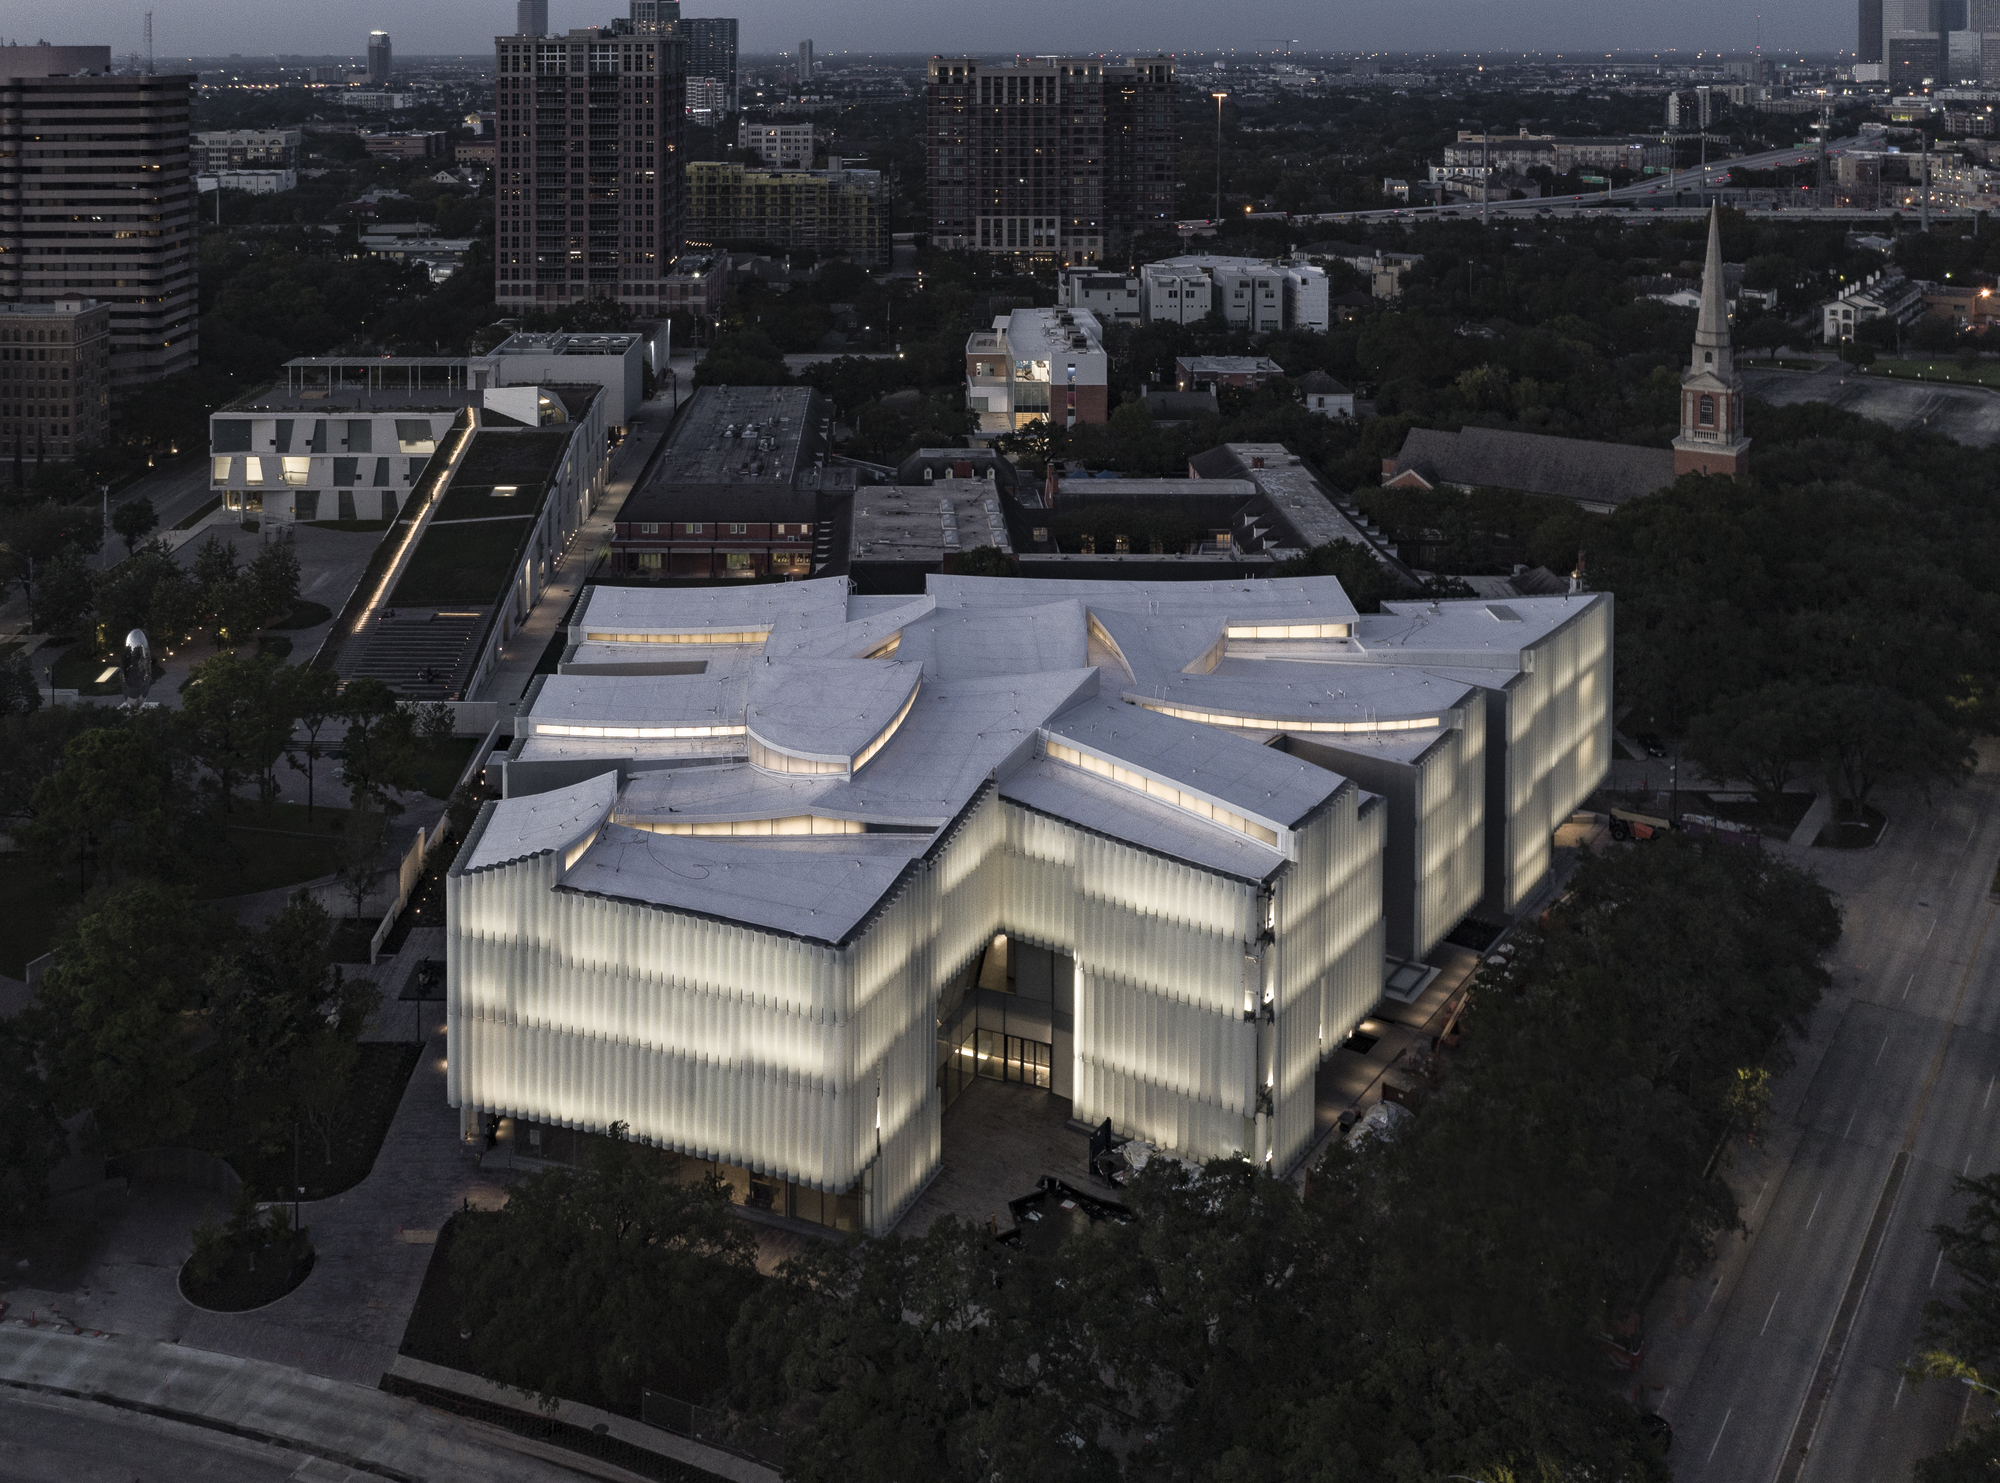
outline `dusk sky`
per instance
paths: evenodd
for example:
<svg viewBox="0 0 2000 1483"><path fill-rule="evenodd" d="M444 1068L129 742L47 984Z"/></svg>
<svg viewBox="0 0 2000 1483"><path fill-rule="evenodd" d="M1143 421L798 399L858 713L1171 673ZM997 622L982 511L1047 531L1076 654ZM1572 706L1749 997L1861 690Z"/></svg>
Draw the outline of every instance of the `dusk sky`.
<svg viewBox="0 0 2000 1483"><path fill-rule="evenodd" d="M1141 4L1077 4L1070 0L1021 0L994 10L928 0L849 0L832 6L800 0L693 0L684 13L740 16L746 53L788 49L809 36L822 56L852 50L1013 52L1241 49L1270 51L1292 40L1311 50L1438 49L1605 51L1656 48L1747 50L1758 40L1757 11L1712 0L1671 7L1631 0L1347 0L1264 0L1218 7L1212 0L1154 0ZM0 9L0 39L108 43L121 55L139 48L143 12L155 11L155 48L159 55L359 54L369 29L387 29L399 55L484 51L487 38L512 24L513 0L430 0L418 6L381 0L321 0L309 5L190 0L169 7L154 0L99 0L88 6L45 0L14 0ZM1762 11L1766 51L1834 51L1854 46L1855 4L1773 0ZM627 13L611 0L551 0L551 25L561 29Z"/></svg>

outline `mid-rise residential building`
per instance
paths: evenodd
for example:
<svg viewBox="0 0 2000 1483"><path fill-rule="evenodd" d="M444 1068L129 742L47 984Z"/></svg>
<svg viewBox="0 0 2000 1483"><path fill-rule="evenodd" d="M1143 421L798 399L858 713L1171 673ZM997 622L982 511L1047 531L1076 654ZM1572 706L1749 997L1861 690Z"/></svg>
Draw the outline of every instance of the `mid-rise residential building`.
<svg viewBox="0 0 2000 1483"><path fill-rule="evenodd" d="M204 193L219 189L262 195L286 192L297 188L297 171L293 169L235 169L201 174L196 177L197 192Z"/></svg>
<svg viewBox="0 0 2000 1483"><path fill-rule="evenodd" d="M109 305L83 297L67 297L45 302L0 301L0 458L38 461L66 459L107 441L111 374L111 321Z"/></svg>
<svg viewBox="0 0 2000 1483"><path fill-rule="evenodd" d="M110 316L112 393L116 397L197 363L198 330L196 193L189 158L190 75L111 75L109 47L0 46L0 158L11 170L0 193L0 302L47 302L82 295L107 304ZM33 168L20 168L30 153L38 157Z"/></svg>
<svg viewBox="0 0 2000 1483"><path fill-rule="evenodd" d="M369 157L407 160L452 159L452 145L448 134L443 131L383 131L363 130L358 138Z"/></svg>
<svg viewBox="0 0 2000 1483"><path fill-rule="evenodd" d="M1325 332L1330 313L1328 284L1324 270L1310 265L1266 262L1249 258L1197 255L1147 264L1140 269L1140 301L1146 322L1192 323L1216 311L1231 325L1259 332L1301 329Z"/></svg>
<svg viewBox="0 0 2000 1483"><path fill-rule="evenodd" d="M1139 272L1142 317L1146 323L1169 322L1187 324L1197 323L1210 313L1214 302L1214 287L1209 275L1198 268L1183 268L1164 263L1142 265Z"/></svg>
<svg viewBox="0 0 2000 1483"><path fill-rule="evenodd" d="M190 151L191 167L199 173L213 174L226 170L294 169L299 162L303 136L300 129L205 131L192 135Z"/></svg>
<svg viewBox="0 0 2000 1483"><path fill-rule="evenodd" d="M1143 322L1140 281L1137 277L1082 269L1063 269L1058 276L1058 302L1062 307L1088 309L1103 324Z"/></svg>
<svg viewBox="0 0 2000 1483"><path fill-rule="evenodd" d="M1457 168L1480 167L1520 175L1535 167L1545 167L1560 175L1579 170L1606 171L1617 169L1636 173L1649 166L1666 167L1673 162L1673 145L1656 137L1531 135L1524 129L1514 135L1460 130L1456 140L1445 146L1443 164Z"/></svg>
<svg viewBox="0 0 2000 1483"><path fill-rule="evenodd" d="M1679 89L1668 93L1666 100L1666 125L1673 129L1704 129L1711 124L1715 116L1715 90L1707 86L1698 86L1690 89Z"/></svg>
<svg viewBox="0 0 2000 1483"><path fill-rule="evenodd" d="M1059 308L1028 308L995 319L992 330L975 332L967 339L967 406L977 419L977 433L989 436L1019 430L1038 420L1057 426L1108 422L1108 359L1101 343L1101 325L1090 311Z"/></svg>
<svg viewBox="0 0 2000 1483"><path fill-rule="evenodd" d="M1136 232L1173 220L1176 162L1173 59L1153 56L1117 66L1096 58L1041 57L998 68L966 56L931 59L926 93L928 230L933 247L1009 256L1044 257L1071 264L1097 264L1129 242Z"/></svg>
<svg viewBox="0 0 2000 1483"><path fill-rule="evenodd" d="M812 166L815 155L814 127L809 123L760 123L738 122L737 148L754 152L765 166L780 169L803 169Z"/></svg>
<svg viewBox="0 0 2000 1483"><path fill-rule="evenodd" d="M685 48L687 74L718 79L723 83L726 93L724 108L727 112L738 112L740 107L738 64L738 19L723 17L692 17L678 20L677 32Z"/></svg>
<svg viewBox="0 0 2000 1483"><path fill-rule="evenodd" d="M672 29L636 29L622 19L616 27L578 29L560 37L496 37L496 299L515 311L603 296L642 310L658 310L660 286L681 251L685 218L683 42Z"/></svg>
<svg viewBox="0 0 2000 1483"><path fill-rule="evenodd" d="M735 162L693 162L688 165L688 241L691 246L712 248L738 243L814 249L825 255L851 256L857 262L882 266L890 262L890 236L883 179L879 171L839 168L820 170L757 170Z"/></svg>
<svg viewBox="0 0 2000 1483"><path fill-rule="evenodd" d="M391 39L388 33L381 31L370 32L367 44L367 81L373 87L385 87L389 81L393 68L393 59Z"/></svg>
<svg viewBox="0 0 2000 1483"><path fill-rule="evenodd" d="M708 122L727 111L728 86L721 79L691 75L687 78L685 90L685 107L689 116L703 122Z"/></svg>

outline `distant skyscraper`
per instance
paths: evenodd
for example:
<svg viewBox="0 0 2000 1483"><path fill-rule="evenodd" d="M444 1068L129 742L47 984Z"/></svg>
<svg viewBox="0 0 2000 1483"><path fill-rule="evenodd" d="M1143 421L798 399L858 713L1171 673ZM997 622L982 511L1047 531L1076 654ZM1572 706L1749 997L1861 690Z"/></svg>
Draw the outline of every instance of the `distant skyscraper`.
<svg viewBox="0 0 2000 1483"><path fill-rule="evenodd" d="M370 32L367 47L367 73L370 84L376 86L385 86L390 79L392 68L392 54L391 39L388 33L381 31Z"/></svg>
<svg viewBox="0 0 2000 1483"><path fill-rule="evenodd" d="M1117 254L1137 231L1173 220L1176 177L1174 61L1158 55L1110 65L1100 58L1044 57L996 68L966 57L932 58L926 97L929 234L933 248L1050 258L1073 264L1095 263Z"/></svg>
<svg viewBox="0 0 2000 1483"><path fill-rule="evenodd" d="M515 311L605 296L642 311L658 309L661 285L681 252L685 206L683 138L686 76L683 41L674 30L628 28L622 20L614 27L576 29L561 37L496 37L496 299Z"/></svg>
<svg viewBox="0 0 2000 1483"><path fill-rule="evenodd" d="M813 80L814 68L813 43L810 39L799 43L798 54L798 80L802 85Z"/></svg>
<svg viewBox="0 0 2000 1483"><path fill-rule="evenodd" d="M93 131L90 151L45 154L39 167L9 177L9 189L0 195L0 302L46 302L85 296L110 304L111 384L115 396L196 364L198 327L195 201L189 155L190 76L110 75L109 47L0 46L0 159L20 160L38 142L71 130L86 116ZM27 431L30 407L61 403L0 403L0 444ZM52 442L62 438L45 420L39 431Z"/></svg>
<svg viewBox="0 0 2000 1483"><path fill-rule="evenodd" d="M546 35L548 30L548 0L517 0L517 20L516 33L521 35L536 36Z"/></svg>
<svg viewBox="0 0 2000 1483"><path fill-rule="evenodd" d="M631 0L630 18L635 26L667 26L680 22L680 0Z"/></svg>
<svg viewBox="0 0 2000 1483"><path fill-rule="evenodd" d="M727 97L726 107L729 112L739 112L739 93L737 69L738 47L738 21L733 18L683 18L679 23L678 33L686 42L687 74L718 79L724 83Z"/></svg>
<svg viewBox="0 0 2000 1483"><path fill-rule="evenodd" d="M1883 59L1883 21L1884 9L1883 0L1859 0L1857 62L1865 64L1880 63Z"/></svg>

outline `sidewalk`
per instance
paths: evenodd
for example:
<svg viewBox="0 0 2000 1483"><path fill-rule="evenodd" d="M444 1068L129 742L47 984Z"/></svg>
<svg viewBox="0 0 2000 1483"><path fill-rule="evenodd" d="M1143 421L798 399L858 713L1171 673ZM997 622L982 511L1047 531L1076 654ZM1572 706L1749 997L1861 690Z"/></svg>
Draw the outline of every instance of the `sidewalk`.
<svg viewBox="0 0 2000 1483"><path fill-rule="evenodd" d="M485 1479L498 1483L535 1483L583 1475L622 1481L637 1475L564 1449L542 1444L495 1427L444 1415L366 1386L329 1380L271 1364L158 1342L82 1337L10 1322L0 1325L0 1383L134 1409L304 1452L367 1476L403 1480Z"/></svg>
<svg viewBox="0 0 2000 1483"><path fill-rule="evenodd" d="M501 649L495 667L476 699L499 702L504 715L519 702L577 593L593 574L600 550L609 542L616 516L665 435L672 418L672 404L657 399L641 405L628 436L613 458L605 492L592 514L579 527L560 556L536 607Z"/></svg>
<svg viewBox="0 0 2000 1483"><path fill-rule="evenodd" d="M222 1197L172 1184L140 1184L83 1275L65 1292L18 1288L8 1294L9 1318L39 1317L130 1338L181 1343L221 1354L285 1365L328 1380L372 1386L393 1363L434 1247L403 1236L434 1233L465 1202L492 1209L504 1201L505 1183L482 1169L458 1136L457 1114L445 1102L443 1004L389 1002L376 1034L401 1039L418 1016L428 1038L369 1176L346 1193L300 1207L318 1252L314 1271L293 1293L251 1313L225 1314L196 1309L178 1294L178 1270L191 1248L191 1231L205 1207L222 1204ZM437 955L436 941L414 931L400 954L375 968L376 980L392 995L420 957Z"/></svg>

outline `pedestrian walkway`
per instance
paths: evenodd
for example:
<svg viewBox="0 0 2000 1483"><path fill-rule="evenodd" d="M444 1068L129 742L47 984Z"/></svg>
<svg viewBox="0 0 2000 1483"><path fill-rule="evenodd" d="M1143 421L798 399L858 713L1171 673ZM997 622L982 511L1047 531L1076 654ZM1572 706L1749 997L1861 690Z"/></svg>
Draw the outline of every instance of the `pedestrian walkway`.
<svg viewBox="0 0 2000 1483"><path fill-rule="evenodd" d="M178 1269L192 1248L191 1231L204 1212L224 1205L223 1197L173 1184L137 1184L121 1217L80 1279L65 1292L18 1288L9 1294L10 1316L44 1318L127 1337L185 1344L223 1354L286 1365L326 1379L373 1386L394 1361L434 1246L401 1240L404 1231L434 1232L462 1205L496 1209L504 1200L504 1178L483 1170L458 1135L457 1113L446 1103L443 1004L435 1001L389 1006L379 1018L383 1038L398 1038L414 1020L428 1039L369 1176L345 1194L301 1205L301 1222L310 1229L317 1255L313 1272L293 1293L251 1313L225 1314L196 1309L178 1295ZM375 968L378 983L399 986L420 957L438 955L436 939L414 932L396 958Z"/></svg>
<svg viewBox="0 0 2000 1483"><path fill-rule="evenodd" d="M264 1362L158 1341L87 1337L11 1322L0 1324L0 1384L133 1409L277 1445L316 1457L372 1479L415 1480L481 1479L493 1483L537 1483L583 1475L622 1481L637 1475L566 1450L514 1435L498 1427L449 1416L362 1384L344 1383Z"/></svg>
<svg viewBox="0 0 2000 1483"><path fill-rule="evenodd" d="M505 715L519 702L580 588L593 574L600 551L608 544L617 515L638 479L644 473L672 421L672 407L657 400L642 404L634 417L629 434L613 458L605 494L560 555L539 602L502 649L481 694L473 698L499 702Z"/></svg>

